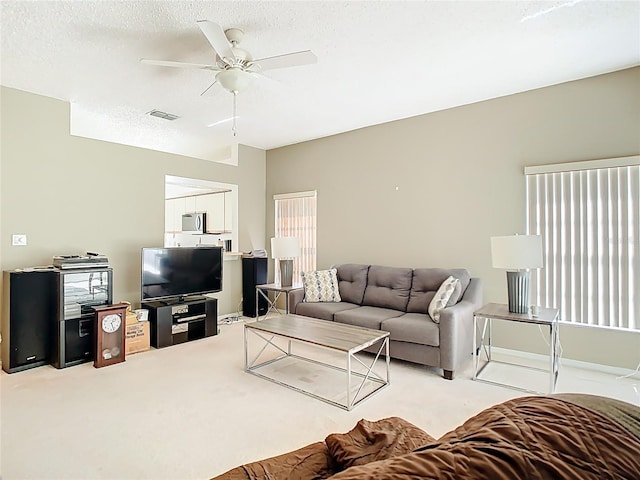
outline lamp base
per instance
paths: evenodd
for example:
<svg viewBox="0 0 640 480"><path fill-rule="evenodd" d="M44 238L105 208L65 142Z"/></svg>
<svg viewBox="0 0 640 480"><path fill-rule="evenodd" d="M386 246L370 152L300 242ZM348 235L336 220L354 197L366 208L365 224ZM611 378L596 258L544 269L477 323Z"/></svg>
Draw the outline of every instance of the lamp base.
<svg viewBox="0 0 640 480"><path fill-rule="evenodd" d="M293 259L279 259L280 277L280 282L281 286L286 287L292 286L293 263Z"/></svg>
<svg viewBox="0 0 640 480"><path fill-rule="evenodd" d="M508 298L508 302L509 312L525 314L529 312L529 300L530 271L518 271L516 272L507 272Z"/></svg>

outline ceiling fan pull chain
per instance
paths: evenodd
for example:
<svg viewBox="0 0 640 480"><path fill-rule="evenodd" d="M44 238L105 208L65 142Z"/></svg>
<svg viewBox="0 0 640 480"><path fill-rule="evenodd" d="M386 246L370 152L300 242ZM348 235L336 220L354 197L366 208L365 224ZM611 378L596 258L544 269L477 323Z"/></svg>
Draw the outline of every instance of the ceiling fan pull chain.
<svg viewBox="0 0 640 480"><path fill-rule="evenodd" d="M236 109L237 91L233 91L233 116L232 125L233 137L237 136L236 124L236 120L237 116L236 113Z"/></svg>

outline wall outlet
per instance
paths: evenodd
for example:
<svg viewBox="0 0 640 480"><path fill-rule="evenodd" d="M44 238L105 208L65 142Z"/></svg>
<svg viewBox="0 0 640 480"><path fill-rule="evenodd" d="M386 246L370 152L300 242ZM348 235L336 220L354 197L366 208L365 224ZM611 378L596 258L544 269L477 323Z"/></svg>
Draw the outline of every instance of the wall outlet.
<svg viewBox="0 0 640 480"><path fill-rule="evenodd" d="M15 234L13 235L12 236L12 246L26 246L27 244L27 235L25 234Z"/></svg>

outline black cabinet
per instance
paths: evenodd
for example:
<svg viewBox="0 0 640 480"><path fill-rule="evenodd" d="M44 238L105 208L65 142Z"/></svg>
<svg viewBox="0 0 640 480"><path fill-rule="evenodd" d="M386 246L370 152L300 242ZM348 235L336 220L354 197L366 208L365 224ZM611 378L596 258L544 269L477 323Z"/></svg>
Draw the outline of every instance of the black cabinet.
<svg viewBox="0 0 640 480"><path fill-rule="evenodd" d="M55 270L55 287L56 311L53 317L51 363L57 368L63 368L94 360L95 346L95 314L93 307L112 304L112 269L108 267L60 270Z"/></svg>
<svg viewBox="0 0 640 480"><path fill-rule="evenodd" d="M266 257L242 257L243 284L243 315L247 317L256 317L256 285L265 284L267 283L268 266ZM267 300L261 296L258 300L258 310L260 315L265 315L267 311L268 305Z"/></svg>
<svg viewBox="0 0 640 480"><path fill-rule="evenodd" d="M156 348L160 348L212 336L218 334L217 317L217 299L205 297L172 303L160 301L148 302L143 303L141 307L149 310L149 319L151 327L151 345Z"/></svg>
<svg viewBox="0 0 640 480"><path fill-rule="evenodd" d="M5 271L3 278L2 346L2 367L5 372L12 373L42 365L48 364L50 359L52 326L51 320L55 315L55 298L52 294L55 290L55 276L53 271L45 269L41 271Z"/></svg>

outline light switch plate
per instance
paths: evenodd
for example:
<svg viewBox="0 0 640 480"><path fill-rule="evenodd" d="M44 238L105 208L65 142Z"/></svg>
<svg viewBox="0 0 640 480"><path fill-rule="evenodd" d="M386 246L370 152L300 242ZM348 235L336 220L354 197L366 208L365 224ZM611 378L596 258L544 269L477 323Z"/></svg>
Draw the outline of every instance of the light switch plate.
<svg viewBox="0 0 640 480"><path fill-rule="evenodd" d="M26 246L27 244L27 235L25 234L15 234L13 235L12 236L12 246Z"/></svg>

